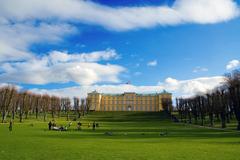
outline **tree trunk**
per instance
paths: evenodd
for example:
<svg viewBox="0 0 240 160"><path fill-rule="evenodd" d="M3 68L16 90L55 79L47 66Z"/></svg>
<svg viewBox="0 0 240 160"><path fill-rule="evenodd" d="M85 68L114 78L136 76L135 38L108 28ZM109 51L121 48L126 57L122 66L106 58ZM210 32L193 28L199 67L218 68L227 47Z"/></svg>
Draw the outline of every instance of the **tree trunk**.
<svg viewBox="0 0 240 160"><path fill-rule="evenodd" d="M4 123L5 119L6 111L4 109L2 112L2 123Z"/></svg>
<svg viewBox="0 0 240 160"><path fill-rule="evenodd" d="M11 116L14 121L15 117L15 111L13 110L12 112L12 116Z"/></svg>
<svg viewBox="0 0 240 160"><path fill-rule="evenodd" d="M205 116L201 115L201 126L204 126L204 117Z"/></svg>
<svg viewBox="0 0 240 160"><path fill-rule="evenodd" d="M189 119L189 123L191 124L192 123L192 119L191 112L188 113Z"/></svg>
<svg viewBox="0 0 240 160"><path fill-rule="evenodd" d="M19 115L20 119L20 122L22 122L22 117L23 115L21 110Z"/></svg>
<svg viewBox="0 0 240 160"><path fill-rule="evenodd" d="M36 119L38 119L38 109L37 107L35 113Z"/></svg>
<svg viewBox="0 0 240 160"><path fill-rule="evenodd" d="M210 122L210 126L213 127L214 125L214 118L212 117L214 117L213 113L210 113L209 116Z"/></svg>
<svg viewBox="0 0 240 160"><path fill-rule="evenodd" d="M215 116L217 119L217 121L220 121L219 114L216 114Z"/></svg>
<svg viewBox="0 0 240 160"><path fill-rule="evenodd" d="M44 112L44 123L46 120L46 112Z"/></svg>
<svg viewBox="0 0 240 160"><path fill-rule="evenodd" d="M226 117L225 113L222 112L220 115L221 116L221 120L222 128L226 128Z"/></svg>
<svg viewBox="0 0 240 160"><path fill-rule="evenodd" d="M226 115L226 122L229 123L230 123L230 115L229 111Z"/></svg>
<svg viewBox="0 0 240 160"><path fill-rule="evenodd" d="M25 119L28 119L28 112L25 112Z"/></svg>
<svg viewBox="0 0 240 160"><path fill-rule="evenodd" d="M67 121L69 121L69 112L67 112Z"/></svg>
<svg viewBox="0 0 240 160"><path fill-rule="evenodd" d="M237 130L240 130L240 109L238 107L234 107L235 115L238 122Z"/></svg>
<svg viewBox="0 0 240 160"><path fill-rule="evenodd" d="M194 117L194 123L197 124L198 124L198 118L196 114Z"/></svg>
<svg viewBox="0 0 240 160"><path fill-rule="evenodd" d="M52 110L52 117L54 120L54 112Z"/></svg>
<svg viewBox="0 0 240 160"><path fill-rule="evenodd" d="M237 130L240 130L240 121L238 121Z"/></svg>

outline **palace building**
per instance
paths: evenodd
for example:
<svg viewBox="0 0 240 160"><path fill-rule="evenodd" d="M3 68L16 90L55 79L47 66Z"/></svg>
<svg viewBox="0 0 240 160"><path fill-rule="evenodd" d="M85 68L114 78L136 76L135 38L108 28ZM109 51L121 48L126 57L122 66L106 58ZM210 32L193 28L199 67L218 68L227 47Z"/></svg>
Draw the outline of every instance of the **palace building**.
<svg viewBox="0 0 240 160"><path fill-rule="evenodd" d="M90 110L95 111L141 111L154 112L158 112L164 110L171 110L172 108L172 94L165 91L161 92L162 93L146 94L139 94L132 92L126 92L122 94L107 94L99 93L96 91L92 91L94 92L88 93L87 99L89 103L90 107Z"/></svg>

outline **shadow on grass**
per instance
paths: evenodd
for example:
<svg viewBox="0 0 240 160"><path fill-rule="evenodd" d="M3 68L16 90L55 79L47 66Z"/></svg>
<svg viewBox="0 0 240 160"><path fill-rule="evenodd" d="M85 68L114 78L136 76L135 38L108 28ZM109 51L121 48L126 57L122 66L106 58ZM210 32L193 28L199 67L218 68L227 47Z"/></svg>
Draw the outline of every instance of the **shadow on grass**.
<svg viewBox="0 0 240 160"><path fill-rule="evenodd" d="M135 139L156 138L171 138L175 139L182 138L186 140L201 139L228 138L239 138L240 136L239 132L234 132L218 131L205 129L187 128L177 128L149 129L122 129L118 128L120 129L99 129L95 131L87 130L78 131L74 130L67 131L63 132L55 131L46 131L45 133L36 135L35 136L47 138L68 139L75 139L79 138L83 139L87 138L94 139ZM106 135L106 132L110 132L112 133L111 137L110 135ZM165 133L164 136L160 134Z"/></svg>
<svg viewBox="0 0 240 160"><path fill-rule="evenodd" d="M152 121L159 121L168 119L170 120L166 113L162 112L91 112L87 117L88 120L90 120L104 122L139 122L143 121L147 122Z"/></svg>
<svg viewBox="0 0 240 160"><path fill-rule="evenodd" d="M188 126L182 124L178 124L171 122L167 114L163 112L93 112L85 117L83 121L88 121L85 123L96 121L100 124L100 128L97 128L96 131L92 131L90 128L79 131L72 129L68 131L61 132L57 131L47 131L41 134L35 135L34 136L42 137L47 138L53 138L60 139L58 138L69 139L76 139L80 138L82 139L86 138L95 139L129 139L162 138L170 138L174 139L180 138L188 140L208 139L219 138L240 138L240 132L226 131L216 130L203 128L199 128ZM105 132L111 132L113 135L106 135Z"/></svg>

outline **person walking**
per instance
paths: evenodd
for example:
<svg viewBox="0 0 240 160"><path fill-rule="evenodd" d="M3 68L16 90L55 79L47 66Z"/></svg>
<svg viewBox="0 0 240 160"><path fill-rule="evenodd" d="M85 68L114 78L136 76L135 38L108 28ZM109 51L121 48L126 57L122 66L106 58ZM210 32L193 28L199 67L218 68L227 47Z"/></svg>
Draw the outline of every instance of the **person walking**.
<svg viewBox="0 0 240 160"><path fill-rule="evenodd" d="M93 130L95 130L96 126L95 120L93 123Z"/></svg>
<svg viewBox="0 0 240 160"><path fill-rule="evenodd" d="M77 125L77 129L80 130L81 130L81 124L82 126L81 122L78 122Z"/></svg>
<svg viewBox="0 0 240 160"><path fill-rule="evenodd" d="M11 132L13 127L13 123L11 119L9 125L9 131Z"/></svg>

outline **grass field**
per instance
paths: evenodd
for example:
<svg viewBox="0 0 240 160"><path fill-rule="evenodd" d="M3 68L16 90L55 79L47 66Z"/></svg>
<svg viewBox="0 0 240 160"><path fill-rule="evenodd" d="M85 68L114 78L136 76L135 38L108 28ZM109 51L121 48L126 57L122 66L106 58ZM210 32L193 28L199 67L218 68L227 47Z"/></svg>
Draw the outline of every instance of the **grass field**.
<svg viewBox="0 0 240 160"><path fill-rule="evenodd" d="M93 112L86 116L81 121L83 124L82 131L75 130L77 122L73 122L71 130L63 132L47 130L47 122L32 120L26 121L22 124L15 122L13 128L13 132L8 132L8 124L0 124L0 160L7 160L32 159L39 160L54 159L58 160L65 159L72 160L72 159L95 160L129 159L133 160L162 159L173 160L177 159L188 160L196 159L201 160L235 160L240 159L239 155L240 151L240 133L235 131L225 131L201 128L187 125L174 123L167 119L164 113L123 112ZM87 127L88 122L97 121L101 126L95 131ZM58 119L56 124L68 124L62 119ZM112 136L104 134L106 132L113 132Z"/></svg>

